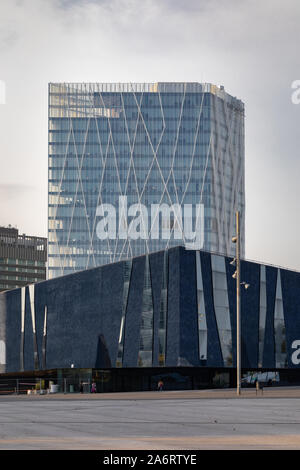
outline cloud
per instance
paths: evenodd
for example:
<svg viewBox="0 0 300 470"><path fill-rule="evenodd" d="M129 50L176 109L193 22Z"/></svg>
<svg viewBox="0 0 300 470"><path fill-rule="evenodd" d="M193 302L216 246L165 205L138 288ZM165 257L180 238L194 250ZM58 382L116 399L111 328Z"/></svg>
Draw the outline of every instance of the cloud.
<svg viewBox="0 0 300 470"><path fill-rule="evenodd" d="M9 29L1 28L0 31L0 50L5 50L13 48L17 43L19 39L19 36L17 32Z"/></svg>
<svg viewBox="0 0 300 470"><path fill-rule="evenodd" d="M41 215L46 208L43 204L41 198L41 188L37 185L28 184L0 183L0 226L7 226L10 224L16 227L21 231L30 235L46 235L47 226L46 223L46 218Z"/></svg>
<svg viewBox="0 0 300 470"><path fill-rule="evenodd" d="M89 4L95 3L93 4L104 6L102 5L112 3L108 0L53 0L55 1L58 8L68 9L73 8L79 6L85 7Z"/></svg>
<svg viewBox="0 0 300 470"><path fill-rule="evenodd" d="M7 200L18 199L21 195L22 197L26 194L35 192L37 189L37 187L32 185L26 184L19 184L9 183L5 184L1 183L0 186L0 198L2 198Z"/></svg>
<svg viewBox="0 0 300 470"><path fill-rule="evenodd" d="M10 181L31 186L33 181L40 191L39 210L40 228L44 230L47 213L47 85L49 81L147 82L152 81L205 81L224 85L227 91L245 102L246 118L246 253L249 257L300 268L294 254L298 248L294 234L299 233L300 223L295 216L300 195L298 181L299 169L299 138L300 107L291 103L291 82L299 78L298 46L300 41L298 22L300 7L298 0L285 0L283 9L281 0L212 0L208 2L203 0L26 0L20 1L0 0L0 13L2 28L0 32L0 80L5 80L7 105L0 107L0 154L1 164L0 185ZM11 212L22 218L24 210L10 202ZM28 191L28 203L34 208L37 204L35 192Z"/></svg>

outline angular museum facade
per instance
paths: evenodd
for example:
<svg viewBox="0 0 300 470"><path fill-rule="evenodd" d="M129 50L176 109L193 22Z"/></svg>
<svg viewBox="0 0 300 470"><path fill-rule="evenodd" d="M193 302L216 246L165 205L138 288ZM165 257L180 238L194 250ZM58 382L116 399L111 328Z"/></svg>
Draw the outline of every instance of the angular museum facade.
<svg viewBox="0 0 300 470"><path fill-rule="evenodd" d="M232 277L235 267L231 264L232 258L201 251L188 250L180 246L166 250L90 269L6 292L0 294L0 369L2 373L25 373L46 374L50 370L101 370L118 377L134 374L135 378L153 374L178 373L185 371L186 375L200 377L210 371L228 372L233 377L236 364L236 280ZM296 370L300 368L300 273L247 261L241 261L241 281L249 283L249 289L241 289L241 303L242 367L244 371L256 370Z"/></svg>

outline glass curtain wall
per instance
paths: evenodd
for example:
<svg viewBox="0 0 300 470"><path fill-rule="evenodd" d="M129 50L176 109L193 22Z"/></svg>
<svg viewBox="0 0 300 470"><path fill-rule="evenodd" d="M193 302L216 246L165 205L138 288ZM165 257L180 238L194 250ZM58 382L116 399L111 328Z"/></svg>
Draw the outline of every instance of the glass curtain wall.
<svg viewBox="0 0 300 470"><path fill-rule="evenodd" d="M231 254L234 249L230 241L234 228L234 212L237 207L244 213L244 104L216 87L206 84L96 84L49 84L49 187L48 210L49 278L182 244L191 247ZM197 223L196 204L204 206L204 245L196 247L193 243L192 235ZM192 212L189 232L184 222L184 204L189 204ZM100 229L105 215L107 223L103 230L111 229L110 236L104 236ZM171 211L163 213L156 208L165 204ZM176 203L181 208L177 214L169 208ZM113 211L104 212L106 204L113 206ZM125 234L131 228L133 232L129 237ZM154 234L157 222L158 236Z"/></svg>

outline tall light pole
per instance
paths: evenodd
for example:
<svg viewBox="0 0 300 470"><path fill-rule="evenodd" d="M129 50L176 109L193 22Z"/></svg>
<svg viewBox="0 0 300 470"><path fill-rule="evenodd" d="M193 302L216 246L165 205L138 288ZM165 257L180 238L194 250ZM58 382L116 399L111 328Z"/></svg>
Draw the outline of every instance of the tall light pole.
<svg viewBox="0 0 300 470"><path fill-rule="evenodd" d="M236 356L237 378L237 395L239 396L241 393L241 330L240 299L240 246L240 215L239 211L236 211L236 236L232 238L232 242L236 244L236 257L235 261L236 265L236 270L234 274L234 278L236 279L236 331L237 335L236 348Z"/></svg>

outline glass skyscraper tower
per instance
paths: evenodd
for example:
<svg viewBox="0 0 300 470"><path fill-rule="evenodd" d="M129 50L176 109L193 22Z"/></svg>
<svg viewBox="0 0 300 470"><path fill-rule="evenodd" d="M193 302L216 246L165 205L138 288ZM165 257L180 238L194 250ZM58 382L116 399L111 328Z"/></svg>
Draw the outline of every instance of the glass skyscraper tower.
<svg viewBox="0 0 300 470"><path fill-rule="evenodd" d="M191 83L50 83L49 88L49 151L48 224L49 278L182 244L186 247L233 255L235 248L230 239L235 232L235 210L241 210L241 254L244 255L244 229L245 201L244 178L244 106L242 102L226 93L224 88L209 84Z"/></svg>

